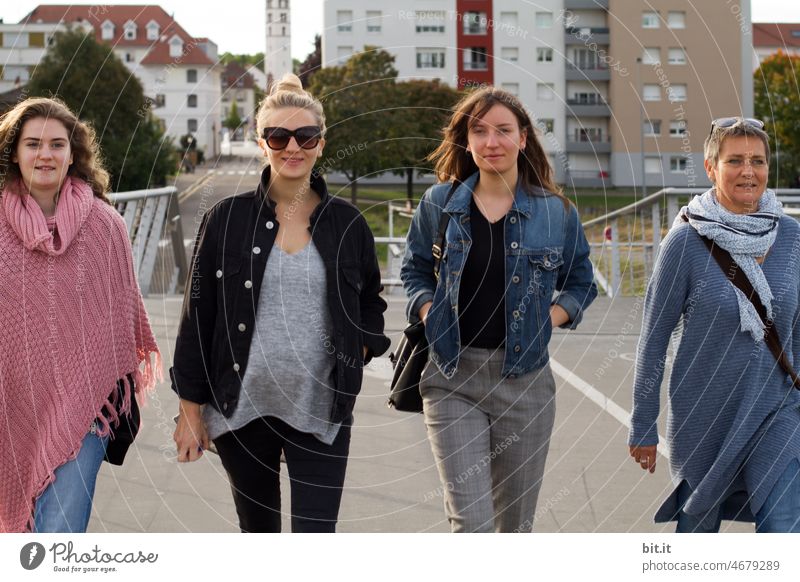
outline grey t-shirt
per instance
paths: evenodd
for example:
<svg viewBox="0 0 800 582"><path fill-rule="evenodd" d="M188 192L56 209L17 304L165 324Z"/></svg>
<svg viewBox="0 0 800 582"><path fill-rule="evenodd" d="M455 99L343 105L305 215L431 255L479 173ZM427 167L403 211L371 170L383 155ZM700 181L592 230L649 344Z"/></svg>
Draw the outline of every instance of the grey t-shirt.
<svg viewBox="0 0 800 582"><path fill-rule="evenodd" d="M325 444L332 444L341 424L330 424L334 392L332 375L335 365L331 320L326 301L326 276L324 263L312 241L305 248L294 254L288 254L274 244L268 258L258 301L257 314L238 406L229 420L210 406L204 407L204 417L210 438L214 439L228 431L235 430L262 416L276 417L296 429L313 435Z"/></svg>

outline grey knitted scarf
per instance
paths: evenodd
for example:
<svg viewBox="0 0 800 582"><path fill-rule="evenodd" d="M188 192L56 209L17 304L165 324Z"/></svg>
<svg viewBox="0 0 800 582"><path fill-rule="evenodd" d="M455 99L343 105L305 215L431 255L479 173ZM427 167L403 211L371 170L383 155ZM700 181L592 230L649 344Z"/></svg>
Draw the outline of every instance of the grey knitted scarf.
<svg viewBox="0 0 800 582"><path fill-rule="evenodd" d="M689 204L681 209L675 223L683 222L682 216L687 216L690 225L701 235L708 238L729 253L753 286L766 309L769 318L772 318L772 303L773 295L762 270L756 259L765 256L776 239L779 220L783 214L782 205L772 190L767 189L760 198L758 211L748 214L738 214L730 212L718 202L715 189L711 188L703 194L694 197ZM737 296L742 330L751 334L755 341L762 341L764 337L764 326L753 305L747 298L732 282Z"/></svg>

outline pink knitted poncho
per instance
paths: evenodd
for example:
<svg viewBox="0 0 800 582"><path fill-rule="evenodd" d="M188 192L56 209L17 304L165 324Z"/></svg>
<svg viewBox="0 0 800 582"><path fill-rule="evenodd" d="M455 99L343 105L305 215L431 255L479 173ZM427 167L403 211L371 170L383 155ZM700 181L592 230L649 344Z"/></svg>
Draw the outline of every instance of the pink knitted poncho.
<svg viewBox="0 0 800 582"><path fill-rule="evenodd" d="M133 270L132 255L125 223L115 208L95 197L86 182L67 177L62 187L55 215L55 233L51 232L42 211L20 182L9 184L0 195L0 531L21 532L30 526L34 501L53 480L55 468L75 457L94 418L103 418L102 410L115 421L114 403L108 401L119 379L133 373L137 393L151 389L161 374L160 357ZM130 384L126 381L121 411L129 410L131 396ZM101 433L108 433L109 425L104 419ZM150 354L155 353L155 364L150 362Z"/></svg>

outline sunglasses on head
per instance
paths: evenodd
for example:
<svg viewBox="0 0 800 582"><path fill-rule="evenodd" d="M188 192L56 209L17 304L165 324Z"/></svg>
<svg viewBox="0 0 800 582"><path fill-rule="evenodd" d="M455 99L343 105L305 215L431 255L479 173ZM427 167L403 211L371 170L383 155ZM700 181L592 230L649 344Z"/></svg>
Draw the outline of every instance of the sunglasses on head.
<svg viewBox="0 0 800 582"><path fill-rule="evenodd" d="M728 128L740 123L758 129L763 129L765 125L763 121L753 118L731 117L724 117L712 121L710 135L714 130L716 128Z"/></svg>
<svg viewBox="0 0 800 582"><path fill-rule="evenodd" d="M294 137L298 145L304 149L312 149L317 146L321 138L321 128L317 126L304 126L294 130L290 130L280 127L270 127L264 128L262 135L270 149L277 150L285 149L288 145L291 138Z"/></svg>

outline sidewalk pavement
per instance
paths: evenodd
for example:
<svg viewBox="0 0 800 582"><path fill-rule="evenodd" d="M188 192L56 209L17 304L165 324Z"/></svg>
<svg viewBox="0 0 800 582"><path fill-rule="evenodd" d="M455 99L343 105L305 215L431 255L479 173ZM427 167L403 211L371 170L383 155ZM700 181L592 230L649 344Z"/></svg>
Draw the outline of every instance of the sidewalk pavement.
<svg viewBox="0 0 800 582"><path fill-rule="evenodd" d="M535 532L666 532L674 530L673 524L652 524L652 515L670 489L667 458L660 456L655 475L643 472L627 454L625 416L630 407L633 359L641 321L641 298L608 299L600 297L588 311L578 331L556 331L549 346L557 385L557 414L544 481L535 518ZM98 481L89 532L238 532L235 509L224 469L216 455L207 452L198 462L177 464L172 436L178 400L166 381L159 385L143 410L143 427L122 468L103 464ZM422 416L397 412L386 407L390 364L385 357L376 359L365 372L364 385L356 406L350 457L338 528L342 532L446 532L450 530L443 510L439 478L426 437ZM181 297L149 297L145 303L165 361L165 378L172 353L181 305ZM396 344L404 323L404 298L388 297L387 332ZM284 465L282 473L284 531L289 531L289 489ZM752 531L752 525L724 523L723 531Z"/></svg>

